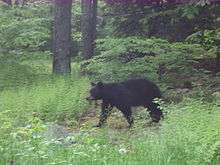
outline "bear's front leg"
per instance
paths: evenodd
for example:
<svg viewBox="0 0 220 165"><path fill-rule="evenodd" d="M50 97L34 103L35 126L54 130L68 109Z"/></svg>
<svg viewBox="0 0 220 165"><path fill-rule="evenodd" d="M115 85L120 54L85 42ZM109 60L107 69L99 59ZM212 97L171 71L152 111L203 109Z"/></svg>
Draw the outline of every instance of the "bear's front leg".
<svg viewBox="0 0 220 165"><path fill-rule="evenodd" d="M127 121L129 125L129 128L131 128L133 124L133 119L132 114L131 107L125 107L122 109L120 109Z"/></svg>
<svg viewBox="0 0 220 165"><path fill-rule="evenodd" d="M101 106L101 112L99 122L95 127L100 127L105 123L113 108L113 106L108 104L109 103L103 102Z"/></svg>

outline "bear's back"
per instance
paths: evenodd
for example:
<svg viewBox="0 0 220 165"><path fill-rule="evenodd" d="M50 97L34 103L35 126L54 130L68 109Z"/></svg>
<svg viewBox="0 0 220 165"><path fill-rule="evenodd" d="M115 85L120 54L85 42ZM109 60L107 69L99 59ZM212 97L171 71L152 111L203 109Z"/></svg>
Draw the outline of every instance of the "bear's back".
<svg viewBox="0 0 220 165"><path fill-rule="evenodd" d="M129 80L122 82L121 83L121 84L135 95L137 95L139 97L145 97L147 96L149 98L159 98L161 97L161 93L159 89L156 85L156 84L146 79L129 79Z"/></svg>

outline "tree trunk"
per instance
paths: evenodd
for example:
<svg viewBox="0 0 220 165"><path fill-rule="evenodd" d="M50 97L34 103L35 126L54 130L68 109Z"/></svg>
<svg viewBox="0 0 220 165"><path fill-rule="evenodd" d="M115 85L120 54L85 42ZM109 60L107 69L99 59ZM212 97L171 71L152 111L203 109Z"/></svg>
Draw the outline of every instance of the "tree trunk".
<svg viewBox="0 0 220 165"><path fill-rule="evenodd" d="M2 0L3 2L10 6L12 6L12 0Z"/></svg>
<svg viewBox="0 0 220 165"><path fill-rule="evenodd" d="M216 57L216 73L220 72L220 51L218 51ZM220 49L220 48L219 47L219 49Z"/></svg>
<svg viewBox="0 0 220 165"><path fill-rule="evenodd" d="M95 43L96 35L97 11L97 0L81 0L81 8L82 12L81 21L82 39L82 45L83 49L82 51L82 55L84 59L90 59L94 54Z"/></svg>
<svg viewBox="0 0 220 165"><path fill-rule="evenodd" d="M54 20L53 40L53 73L58 74L66 74L71 72L71 59L70 55L71 45L71 16L72 0L55 0L54 15L55 15Z"/></svg>
<svg viewBox="0 0 220 165"><path fill-rule="evenodd" d="M91 31L92 35L92 41L93 49L95 49L95 42L97 34L97 28L96 30L97 20L97 10L98 0L93 0L92 9L92 17L91 21L92 33Z"/></svg>
<svg viewBox="0 0 220 165"><path fill-rule="evenodd" d="M25 6L26 4L26 0L15 0L14 4L17 6Z"/></svg>

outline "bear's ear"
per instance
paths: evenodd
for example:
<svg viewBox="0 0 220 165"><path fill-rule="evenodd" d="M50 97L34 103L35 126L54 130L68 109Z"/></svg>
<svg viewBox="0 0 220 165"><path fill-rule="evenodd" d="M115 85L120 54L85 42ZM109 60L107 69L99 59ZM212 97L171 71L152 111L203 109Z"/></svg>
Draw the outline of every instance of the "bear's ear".
<svg viewBox="0 0 220 165"><path fill-rule="evenodd" d="M91 86L95 86L96 84L93 82L91 82Z"/></svg>
<svg viewBox="0 0 220 165"><path fill-rule="evenodd" d="M103 87L104 84L102 82L98 82L97 85L99 87Z"/></svg>

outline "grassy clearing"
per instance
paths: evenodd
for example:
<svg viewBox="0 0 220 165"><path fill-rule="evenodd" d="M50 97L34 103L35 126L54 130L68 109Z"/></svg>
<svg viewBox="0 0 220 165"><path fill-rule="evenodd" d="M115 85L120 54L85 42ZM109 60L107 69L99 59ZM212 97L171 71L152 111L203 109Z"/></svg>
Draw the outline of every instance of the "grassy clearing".
<svg viewBox="0 0 220 165"><path fill-rule="evenodd" d="M218 100L209 103L201 100L203 99L193 99L187 98L179 104L164 105L164 109L169 112L160 126L146 127L144 118L140 118L136 115L135 125L133 129L129 130L127 129L123 119L121 120L117 113L110 118L107 126L102 129L95 129L90 127L97 121L97 116L90 118L78 129L76 117L88 109L92 109L84 99L87 93L89 86L89 79L79 76L77 63L73 65L73 74L66 78L50 76L50 63L37 61L33 62L27 61L20 63L13 63L16 65L6 65L6 63L0 65L1 69L0 116L0 165L10 164L23 165L69 164L90 165L100 165L104 164L111 165L140 165L144 164L155 165L183 165L187 164L192 165L203 164L218 165L220 162L220 109ZM71 138L75 142L71 144L64 144L58 140L47 141L41 134L46 128L46 122L55 122L67 126L73 133Z"/></svg>

